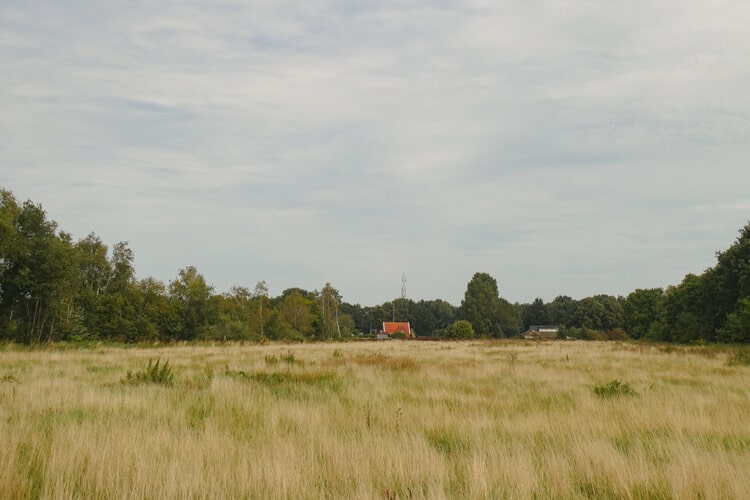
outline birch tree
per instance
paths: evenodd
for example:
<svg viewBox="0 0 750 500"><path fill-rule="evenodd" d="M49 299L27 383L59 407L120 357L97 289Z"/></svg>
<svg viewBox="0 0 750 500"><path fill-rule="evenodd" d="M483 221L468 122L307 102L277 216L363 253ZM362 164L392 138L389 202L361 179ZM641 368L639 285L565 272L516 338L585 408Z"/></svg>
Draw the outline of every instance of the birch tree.
<svg viewBox="0 0 750 500"><path fill-rule="evenodd" d="M254 297L258 300L259 316L260 333L263 337L264 333L264 324L263 307L263 303L268 300L269 290L265 280L260 280L256 285L254 291Z"/></svg>

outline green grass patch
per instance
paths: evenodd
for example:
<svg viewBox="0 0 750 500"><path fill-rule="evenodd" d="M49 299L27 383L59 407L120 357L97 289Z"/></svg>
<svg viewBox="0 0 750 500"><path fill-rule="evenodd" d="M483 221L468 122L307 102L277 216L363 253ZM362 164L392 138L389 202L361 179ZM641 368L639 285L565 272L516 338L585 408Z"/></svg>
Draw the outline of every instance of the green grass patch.
<svg viewBox="0 0 750 500"><path fill-rule="evenodd" d="M86 365L85 368L88 373L99 374L104 374L112 372L118 368L115 366L108 366L90 365Z"/></svg>
<svg viewBox="0 0 750 500"><path fill-rule="evenodd" d="M581 477L575 478L575 487L578 493L584 498L595 499L599 500L606 499L616 499L623 498L623 494L618 492L613 484L609 481L603 478Z"/></svg>
<svg viewBox="0 0 750 500"><path fill-rule="evenodd" d="M17 450L17 455L16 466L20 477L24 478L28 494L28 498L41 498L45 480L45 464L43 456L33 445L29 445L22 443Z"/></svg>
<svg viewBox="0 0 750 500"><path fill-rule="evenodd" d="M396 371L413 371L417 369L418 365L412 358L404 356L392 357L382 353L360 353L353 358L354 362L360 365L369 366Z"/></svg>
<svg viewBox="0 0 750 500"><path fill-rule="evenodd" d="M191 429L198 430L203 430L205 427L205 420L212 414L215 405L214 400L210 393L198 392L200 393L194 393L193 397L188 402L185 415L187 423Z"/></svg>
<svg viewBox="0 0 750 500"><path fill-rule="evenodd" d="M716 432L711 432L707 433L697 433L688 436L689 441L694 445L706 450L714 452L737 453L745 453L750 450L750 436L738 434L724 434Z"/></svg>
<svg viewBox="0 0 750 500"><path fill-rule="evenodd" d="M439 429L427 430L425 433L425 437L428 443L437 450L445 455L450 456L466 452L470 449L470 443L453 428L437 428Z"/></svg>
<svg viewBox="0 0 750 500"><path fill-rule="evenodd" d="M607 384L598 385L594 386L593 390L596 395L603 398L607 398L623 396L632 396L637 394L635 390L627 383L623 383L617 380L613 380Z"/></svg>
<svg viewBox="0 0 750 500"><path fill-rule="evenodd" d="M316 395L333 393L337 394L341 391L343 383L340 377L333 371L301 372L284 371L280 372L254 372L248 373L241 371L227 371L226 374L232 378L255 382L269 389L274 396L292 399L310 399Z"/></svg>
<svg viewBox="0 0 750 500"><path fill-rule="evenodd" d="M673 496L670 485L665 481L661 481L655 480L655 481L635 485L631 490L631 495L634 500L671 500Z"/></svg>
<svg viewBox="0 0 750 500"><path fill-rule="evenodd" d="M618 452L626 456L630 454L634 446L633 439L627 432L613 438L613 445Z"/></svg>

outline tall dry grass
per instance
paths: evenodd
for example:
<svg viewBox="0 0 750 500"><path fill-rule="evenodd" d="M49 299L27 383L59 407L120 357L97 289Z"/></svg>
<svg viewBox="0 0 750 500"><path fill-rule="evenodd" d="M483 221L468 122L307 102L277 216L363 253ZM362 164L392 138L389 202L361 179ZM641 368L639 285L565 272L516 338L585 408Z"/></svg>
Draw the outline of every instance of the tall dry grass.
<svg viewBox="0 0 750 500"><path fill-rule="evenodd" d="M392 341L367 343L249 346L185 346L144 349L100 348L62 351L25 351L8 346L0 353L0 494L4 498L661 498L750 498L750 366L730 363L732 352L706 348L667 349L636 344L564 342L546 343L512 342L426 343ZM154 359L169 361L175 384L122 383L128 371L142 370ZM614 390L626 385L634 394Z"/></svg>

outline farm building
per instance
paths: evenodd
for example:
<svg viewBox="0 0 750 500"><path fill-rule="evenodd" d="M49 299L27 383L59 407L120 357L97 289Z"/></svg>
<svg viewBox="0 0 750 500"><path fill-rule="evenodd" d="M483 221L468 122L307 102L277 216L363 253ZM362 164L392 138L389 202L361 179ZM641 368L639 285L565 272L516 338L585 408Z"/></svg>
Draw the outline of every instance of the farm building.
<svg viewBox="0 0 750 500"><path fill-rule="evenodd" d="M389 339L393 335L399 333L403 333L406 338L411 338L413 334L409 322L384 322L382 330L378 334L378 339Z"/></svg>
<svg viewBox="0 0 750 500"><path fill-rule="evenodd" d="M558 326L552 325L535 325L530 327L528 331L524 332L523 337L527 339L554 339L558 337L559 331Z"/></svg>

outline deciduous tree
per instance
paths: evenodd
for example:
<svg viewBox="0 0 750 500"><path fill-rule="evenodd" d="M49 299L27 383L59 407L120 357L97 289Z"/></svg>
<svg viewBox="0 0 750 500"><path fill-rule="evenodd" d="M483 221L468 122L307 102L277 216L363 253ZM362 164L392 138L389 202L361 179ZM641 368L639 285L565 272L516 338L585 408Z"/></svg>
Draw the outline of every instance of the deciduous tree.
<svg viewBox="0 0 750 500"><path fill-rule="evenodd" d="M183 340L191 340L197 338L204 333L209 324L216 318L216 310L211 301L213 287L209 286L202 275L192 265L180 270L177 278L170 283L169 287L170 303L175 314L175 322L170 325L171 333L175 338Z"/></svg>
<svg viewBox="0 0 750 500"><path fill-rule="evenodd" d="M512 305L505 300L499 297L497 282L493 277L486 273L475 273L468 284L460 311L460 317L470 322L476 334L482 336L507 336L519 333L521 325L521 321Z"/></svg>
<svg viewBox="0 0 750 500"><path fill-rule="evenodd" d="M635 339L639 339L646 336L652 324L658 320L658 311L657 307L663 293L662 288L653 288L651 289L638 289L630 293L626 298L623 304L623 319L624 327L629 336Z"/></svg>

